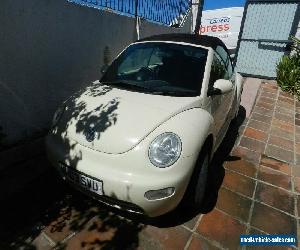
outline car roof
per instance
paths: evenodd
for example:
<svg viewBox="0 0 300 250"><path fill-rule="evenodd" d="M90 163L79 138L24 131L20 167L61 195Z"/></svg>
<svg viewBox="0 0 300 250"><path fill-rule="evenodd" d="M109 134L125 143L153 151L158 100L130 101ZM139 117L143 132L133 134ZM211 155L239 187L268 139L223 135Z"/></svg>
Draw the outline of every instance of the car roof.
<svg viewBox="0 0 300 250"><path fill-rule="evenodd" d="M138 40L137 42L156 41L163 41L178 42L182 42L196 45L200 45L206 47L210 47L214 49L218 46L224 47L223 48L227 51L228 51L224 43L219 38L211 36L194 34L178 33L169 33L171 34L167 34L155 35Z"/></svg>

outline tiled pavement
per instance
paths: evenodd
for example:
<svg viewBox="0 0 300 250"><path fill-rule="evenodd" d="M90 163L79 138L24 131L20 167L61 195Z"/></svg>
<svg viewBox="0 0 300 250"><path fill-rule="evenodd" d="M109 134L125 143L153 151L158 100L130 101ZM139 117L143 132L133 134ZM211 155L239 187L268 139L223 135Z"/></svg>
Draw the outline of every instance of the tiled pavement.
<svg viewBox="0 0 300 250"><path fill-rule="evenodd" d="M245 121L242 127L243 136L241 138L239 142L239 146L247 149L256 152L256 154L251 153L255 162L259 161L259 155L264 154L279 160L296 165L300 165L300 102L295 100L292 96L284 92L280 91L274 83L266 83L261 85L256 102L249 119Z"/></svg>
<svg viewBox="0 0 300 250"><path fill-rule="evenodd" d="M40 249L111 249L266 249L261 247L239 247L239 234L296 234L300 240L299 218L300 212L300 102L295 101L292 97L278 90L274 83L262 83L253 111L240 128L240 136L230 156L224 162L221 167L225 175L221 178L222 184L218 192L218 196L210 210L203 214L198 214L186 217L187 210L183 211L171 219L171 223L143 223L138 219L130 219L114 214L103 208L90 204L83 198L77 198L77 202L66 202L69 198L57 205L53 216L41 224L40 230L23 242ZM272 247L271 249L295 249L287 247ZM188 221L178 217L189 218Z"/></svg>

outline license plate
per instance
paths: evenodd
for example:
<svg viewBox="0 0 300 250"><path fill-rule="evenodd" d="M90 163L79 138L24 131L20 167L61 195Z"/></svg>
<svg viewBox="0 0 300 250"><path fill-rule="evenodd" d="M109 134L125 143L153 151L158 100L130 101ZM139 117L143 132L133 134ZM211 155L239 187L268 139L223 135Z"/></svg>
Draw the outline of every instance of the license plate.
<svg viewBox="0 0 300 250"><path fill-rule="evenodd" d="M64 164L60 163L60 167L62 171L63 177L64 177L71 182L84 188L85 189L90 191L99 195L103 195L103 182L87 175L83 173L73 169Z"/></svg>

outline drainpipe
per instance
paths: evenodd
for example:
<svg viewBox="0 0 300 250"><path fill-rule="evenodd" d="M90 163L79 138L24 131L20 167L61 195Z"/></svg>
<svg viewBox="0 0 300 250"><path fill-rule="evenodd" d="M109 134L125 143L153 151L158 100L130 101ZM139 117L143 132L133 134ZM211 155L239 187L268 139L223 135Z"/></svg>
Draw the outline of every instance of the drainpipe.
<svg viewBox="0 0 300 250"><path fill-rule="evenodd" d="M135 0L135 25L136 35L136 39L139 40L140 38L140 20L138 16L138 0Z"/></svg>
<svg viewBox="0 0 300 250"><path fill-rule="evenodd" d="M197 34L201 35L200 30L201 24L202 12L203 10L204 0L199 0L198 4L198 8L196 22L195 26L194 33Z"/></svg>

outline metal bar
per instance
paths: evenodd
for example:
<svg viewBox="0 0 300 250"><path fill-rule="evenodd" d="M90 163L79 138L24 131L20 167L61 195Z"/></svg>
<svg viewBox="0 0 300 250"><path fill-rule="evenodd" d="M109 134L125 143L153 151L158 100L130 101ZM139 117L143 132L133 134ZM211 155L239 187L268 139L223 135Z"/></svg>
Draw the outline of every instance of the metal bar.
<svg viewBox="0 0 300 250"><path fill-rule="evenodd" d="M267 42L280 43L284 43L288 44L293 42L290 40L283 40L267 39L254 39L246 38L242 38L241 41L245 41L256 42Z"/></svg>
<svg viewBox="0 0 300 250"><path fill-rule="evenodd" d="M196 21L194 32L196 34L198 34L200 30L201 24L202 12L203 10L204 0L199 0L198 5L198 9Z"/></svg>

